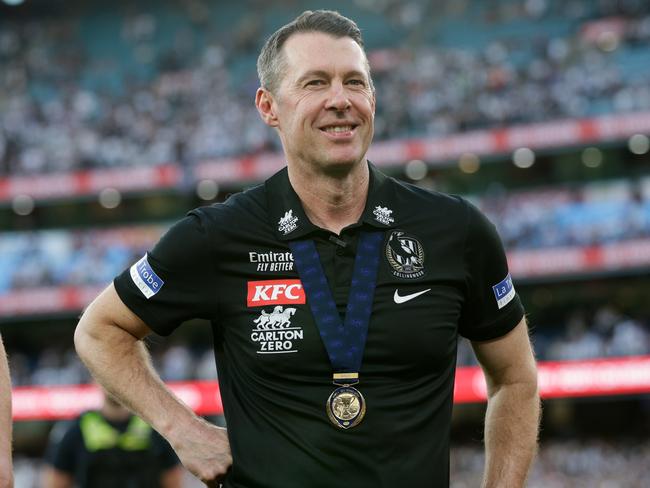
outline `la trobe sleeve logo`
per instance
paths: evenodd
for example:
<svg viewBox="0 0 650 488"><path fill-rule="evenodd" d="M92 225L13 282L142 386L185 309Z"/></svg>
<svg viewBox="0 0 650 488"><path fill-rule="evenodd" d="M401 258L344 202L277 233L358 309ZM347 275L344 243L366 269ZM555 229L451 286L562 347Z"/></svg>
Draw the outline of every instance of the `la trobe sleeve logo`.
<svg viewBox="0 0 650 488"><path fill-rule="evenodd" d="M505 307L515 296L515 290L510 273L501 282L497 284L492 287L497 303L499 309Z"/></svg>
<svg viewBox="0 0 650 488"><path fill-rule="evenodd" d="M147 260L148 255L146 254L137 262L130 267L130 275L134 283L146 298L149 299L153 296L158 293L164 284L164 282L153 270Z"/></svg>

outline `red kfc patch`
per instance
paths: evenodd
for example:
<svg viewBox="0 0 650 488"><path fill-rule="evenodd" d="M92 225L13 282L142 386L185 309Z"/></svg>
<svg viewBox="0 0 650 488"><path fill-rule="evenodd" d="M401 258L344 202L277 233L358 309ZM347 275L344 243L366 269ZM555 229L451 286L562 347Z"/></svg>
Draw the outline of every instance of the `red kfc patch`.
<svg viewBox="0 0 650 488"><path fill-rule="evenodd" d="M247 302L248 307L253 307L271 305L302 304L306 303L305 293L300 279L293 279L291 280L274 280L252 281L248 281Z"/></svg>

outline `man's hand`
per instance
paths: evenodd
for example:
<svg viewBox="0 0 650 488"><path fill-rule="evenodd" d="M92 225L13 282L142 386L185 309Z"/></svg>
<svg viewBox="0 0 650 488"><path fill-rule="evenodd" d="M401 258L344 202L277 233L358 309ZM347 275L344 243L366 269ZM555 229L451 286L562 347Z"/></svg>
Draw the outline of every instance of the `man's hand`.
<svg viewBox="0 0 650 488"><path fill-rule="evenodd" d="M184 466L193 474L209 487L218 487L225 477L232 463L232 459L228 437L227 430L209 423L200 418L189 426L180 427L170 435L168 439Z"/></svg>
<svg viewBox="0 0 650 488"><path fill-rule="evenodd" d="M4 467L0 466L0 488L13 488L13 477L11 472L10 471L6 472L4 471Z"/></svg>

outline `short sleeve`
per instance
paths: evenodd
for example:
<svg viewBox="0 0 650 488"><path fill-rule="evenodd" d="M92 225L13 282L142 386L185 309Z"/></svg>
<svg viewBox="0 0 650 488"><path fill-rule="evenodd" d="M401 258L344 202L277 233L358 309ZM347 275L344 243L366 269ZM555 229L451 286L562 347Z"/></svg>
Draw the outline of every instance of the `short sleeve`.
<svg viewBox="0 0 650 488"><path fill-rule="evenodd" d="M82 442L80 429L77 422L64 421L55 424L50 435L49 443L45 455L45 459L46 463L61 471L74 475L77 467L77 448Z"/></svg>
<svg viewBox="0 0 650 488"><path fill-rule="evenodd" d="M171 227L162 237L152 250L144 255L140 260L124 271L114 280L116 290L123 302L153 330L160 335L168 335L184 321L195 318L203 318L208 319L213 315L212 308L216 302L214 294L215 284L214 261L212 256L210 239L204 215L196 209Z"/></svg>
<svg viewBox="0 0 650 488"><path fill-rule="evenodd" d="M475 207L466 201L467 208L467 230L464 254L466 291L466 298L461 315L459 332L468 339L478 341L493 339L504 335L515 327L523 318L524 310L509 273L506 255L500 238L494 225Z"/></svg>

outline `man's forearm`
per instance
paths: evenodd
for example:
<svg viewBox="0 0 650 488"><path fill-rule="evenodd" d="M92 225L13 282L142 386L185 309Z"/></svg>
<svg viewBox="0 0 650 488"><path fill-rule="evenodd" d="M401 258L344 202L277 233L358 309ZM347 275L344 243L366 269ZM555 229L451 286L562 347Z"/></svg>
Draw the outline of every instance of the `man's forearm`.
<svg viewBox="0 0 650 488"><path fill-rule="evenodd" d="M121 300L111 284L95 300L84 313L75 332L75 347L80 357L100 384L112 395L139 416L167 439L185 467L201 480L210 486L223 479L232 463L227 431L198 417L167 388L153 368L147 351L141 340L151 331Z"/></svg>
<svg viewBox="0 0 650 488"><path fill-rule="evenodd" d="M517 488L525 486L526 478L536 452L540 411L540 406L536 383L516 383L503 385L490 393L485 423L485 440L486 462L483 488Z"/></svg>
<svg viewBox="0 0 650 488"><path fill-rule="evenodd" d="M75 332L75 346L79 355L98 382L112 395L148 423L165 437L174 437L173 432L185 422L197 419L192 411L169 391L151 365L148 352L142 341L118 327L107 325L88 324L83 318Z"/></svg>
<svg viewBox="0 0 650 488"><path fill-rule="evenodd" d="M11 383L6 355L3 343L0 336L0 488L8 488L13 486L12 463L12 432Z"/></svg>

